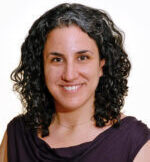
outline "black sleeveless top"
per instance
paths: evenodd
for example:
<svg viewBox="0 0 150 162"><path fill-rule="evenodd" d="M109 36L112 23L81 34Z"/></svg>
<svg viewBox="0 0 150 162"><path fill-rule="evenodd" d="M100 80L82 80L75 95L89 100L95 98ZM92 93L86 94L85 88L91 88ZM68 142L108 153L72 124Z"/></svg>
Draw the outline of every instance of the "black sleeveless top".
<svg viewBox="0 0 150 162"><path fill-rule="evenodd" d="M37 136L37 134L30 131L25 130L24 123L22 117L17 117L12 120L7 127L8 141L8 161L11 162L132 162L140 149L150 138L150 129L144 124L140 121L133 117L128 116L121 120L120 128L115 128L111 127L99 135L92 141L84 143L74 146L62 148L52 148L44 141Z"/></svg>

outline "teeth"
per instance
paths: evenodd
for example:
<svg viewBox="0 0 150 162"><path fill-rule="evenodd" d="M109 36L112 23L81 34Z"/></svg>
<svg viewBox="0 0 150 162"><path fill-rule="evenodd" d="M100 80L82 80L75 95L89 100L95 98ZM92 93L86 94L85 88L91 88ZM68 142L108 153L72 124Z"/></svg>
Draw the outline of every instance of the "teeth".
<svg viewBox="0 0 150 162"><path fill-rule="evenodd" d="M66 87L63 88L69 91L76 90L78 90L76 89L80 86L68 86Z"/></svg>

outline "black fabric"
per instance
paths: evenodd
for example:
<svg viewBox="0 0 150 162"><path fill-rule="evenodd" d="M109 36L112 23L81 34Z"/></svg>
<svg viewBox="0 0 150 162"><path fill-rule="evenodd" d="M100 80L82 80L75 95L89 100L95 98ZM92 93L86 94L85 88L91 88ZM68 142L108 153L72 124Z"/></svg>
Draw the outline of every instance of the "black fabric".
<svg viewBox="0 0 150 162"><path fill-rule="evenodd" d="M8 125L7 129L8 139L8 162L59 162L57 161L64 162L132 162L138 152L141 148L150 138L150 131L148 127L140 121L133 117L128 116L121 120L120 128L115 128L111 127L102 133L97 136L94 140L89 142L83 143L79 145L63 148L57 148L55 149L50 147L46 142L39 138L35 132L25 130L24 123L22 117L17 117L12 120Z"/></svg>

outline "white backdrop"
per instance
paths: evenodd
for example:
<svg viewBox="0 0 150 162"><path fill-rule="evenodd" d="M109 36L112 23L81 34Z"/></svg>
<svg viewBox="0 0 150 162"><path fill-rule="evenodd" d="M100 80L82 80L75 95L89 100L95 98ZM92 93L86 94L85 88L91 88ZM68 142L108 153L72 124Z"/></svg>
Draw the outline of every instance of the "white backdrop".
<svg viewBox="0 0 150 162"><path fill-rule="evenodd" d="M46 11L51 8L58 4L65 2L73 2L80 3L94 7L106 10L110 15L119 28L121 28L125 33L125 47L130 59L132 64L132 68L129 80L129 91L123 111L127 115L131 115L136 117L146 123L150 128L150 98L149 100L150 85L150 20L149 18L150 12L149 6L150 8L149 0L128 0L124 1L118 0L65 0L14 0L12 1L8 0L0 1L0 142L1 142L4 132L6 129L8 122L22 111L22 107L20 102L17 97L17 95L12 90L12 83L9 78L10 74L14 68L18 65L20 57L20 47L29 29L35 20Z"/></svg>

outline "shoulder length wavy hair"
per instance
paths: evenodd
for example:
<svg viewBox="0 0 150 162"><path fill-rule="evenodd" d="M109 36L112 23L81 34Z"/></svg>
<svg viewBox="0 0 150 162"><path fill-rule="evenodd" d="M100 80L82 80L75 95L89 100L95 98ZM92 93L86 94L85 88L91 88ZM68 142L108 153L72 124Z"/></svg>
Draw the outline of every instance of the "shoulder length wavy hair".
<svg viewBox="0 0 150 162"><path fill-rule="evenodd" d="M51 123L53 114L55 113L55 109L54 105L53 98L47 88L45 82L44 77L43 54L44 45L46 41L48 33L52 30L57 27L61 27L65 26L76 25L81 28L83 32L87 33L96 43L98 47L101 59L105 59L105 64L103 68L103 75L100 79L95 94L95 111L94 118L96 122L96 127L103 127L108 121L112 121L113 125L115 126L119 125L120 119L120 111L123 106L124 102L124 98L127 94L128 89L127 82L127 78L129 74L131 65L127 55L123 48L123 42L122 35L120 31L111 19L106 12L79 4L74 4L65 3L59 5L52 9L48 11L35 21L30 30L21 48L21 60L19 66L13 71L11 75L11 79L15 82L13 87L15 91L19 92L21 101L26 111L24 115L25 123L26 127L36 131L40 130L42 134L42 137L49 135L48 127Z"/></svg>

